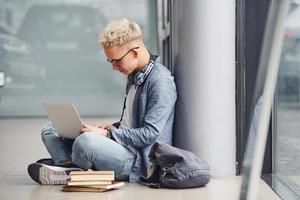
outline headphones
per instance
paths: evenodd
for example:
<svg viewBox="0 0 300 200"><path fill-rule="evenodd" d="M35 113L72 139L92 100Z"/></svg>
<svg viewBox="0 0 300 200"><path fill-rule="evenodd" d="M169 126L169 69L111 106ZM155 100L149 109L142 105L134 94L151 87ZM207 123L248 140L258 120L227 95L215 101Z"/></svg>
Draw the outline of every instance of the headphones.
<svg viewBox="0 0 300 200"><path fill-rule="evenodd" d="M146 64L142 70L132 74L128 75L128 82L131 84L140 85L145 81L147 77L150 73L152 70L154 66L155 56L149 52L150 54L150 61L147 65Z"/></svg>

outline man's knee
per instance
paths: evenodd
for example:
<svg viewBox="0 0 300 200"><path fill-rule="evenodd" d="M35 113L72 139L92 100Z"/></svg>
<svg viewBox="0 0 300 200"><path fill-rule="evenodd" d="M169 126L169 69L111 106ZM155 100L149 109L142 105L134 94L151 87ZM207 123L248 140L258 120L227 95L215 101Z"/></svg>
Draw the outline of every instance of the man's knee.
<svg viewBox="0 0 300 200"><path fill-rule="evenodd" d="M56 130L51 122L50 122L44 126L41 131L41 135L43 142L47 136L51 135L56 134Z"/></svg>
<svg viewBox="0 0 300 200"><path fill-rule="evenodd" d="M76 138L73 144L72 150L72 154L71 158L73 163L82 168L86 170L91 168L92 166L92 153L96 147L95 140L97 140L97 136L96 133L89 132L87 133L82 134Z"/></svg>
<svg viewBox="0 0 300 200"><path fill-rule="evenodd" d="M87 132L83 134L82 134L76 138L73 144L73 152L75 152L83 154L91 150L97 146L98 146L99 140L100 139L98 134L96 133L91 132Z"/></svg>

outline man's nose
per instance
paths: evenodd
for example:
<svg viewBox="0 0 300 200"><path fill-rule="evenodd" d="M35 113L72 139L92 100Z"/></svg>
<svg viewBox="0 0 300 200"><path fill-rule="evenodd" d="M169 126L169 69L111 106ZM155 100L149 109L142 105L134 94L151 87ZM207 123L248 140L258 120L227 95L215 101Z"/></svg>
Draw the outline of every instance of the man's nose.
<svg viewBox="0 0 300 200"><path fill-rule="evenodd" d="M118 66L113 64L112 66L113 70L119 70L119 67Z"/></svg>

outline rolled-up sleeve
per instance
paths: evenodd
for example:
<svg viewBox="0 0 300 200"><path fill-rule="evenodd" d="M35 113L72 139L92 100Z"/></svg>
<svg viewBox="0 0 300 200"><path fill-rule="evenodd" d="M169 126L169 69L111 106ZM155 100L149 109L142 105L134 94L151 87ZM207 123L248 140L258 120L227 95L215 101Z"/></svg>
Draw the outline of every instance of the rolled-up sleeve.
<svg viewBox="0 0 300 200"><path fill-rule="evenodd" d="M124 146L131 146L137 148L142 148L150 145L154 143L157 139L161 133L170 115L175 109L176 95L176 87L173 79L169 79L165 78L167 79L158 80L148 87L147 96L147 100L146 111L144 119L141 127L137 128L125 129L119 129L115 128L111 129L111 132L116 141L120 144Z"/></svg>

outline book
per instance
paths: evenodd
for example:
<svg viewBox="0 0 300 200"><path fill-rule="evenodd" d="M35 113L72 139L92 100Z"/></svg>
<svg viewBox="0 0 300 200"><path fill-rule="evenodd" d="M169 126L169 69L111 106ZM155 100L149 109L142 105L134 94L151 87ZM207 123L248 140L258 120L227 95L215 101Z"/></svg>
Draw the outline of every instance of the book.
<svg viewBox="0 0 300 200"><path fill-rule="evenodd" d="M103 192L107 191L107 189L97 188L82 187L70 186L64 186L62 190L62 191L67 192Z"/></svg>
<svg viewBox="0 0 300 200"><path fill-rule="evenodd" d="M112 181L114 180L114 176L110 175L71 175L69 180L72 181Z"/></svg>
<svg viewBox="0 0 300 200"><path fill-rule="evenodd" d="M114 171L97 171L90 170L86 171L71 171L69 175L114 175Z"/></svg>
<svg viewBox="0 0 300 200"><path fill-rule="evenodd" d="M69 177L70 175L70 181L113 181L114 179L114 171L94 171L91 170L87 171L74 171L70 172Z"/></svg>
<svg viewBox="0 0 300 200"><path fill-rule="evenodd" d="M116 189L120 188L126 184L123 182L113 182L109 185L103 185L87 186L81 186L84 187L94 188L105 189Z"/></svg>
<svg viewBox="0 0 300 200"><path fill-rule="evenodd" d="M62 191L67 192L103 192L114 189L118 189L124 186L124 182L113 182L113 183L109 185L105 185L89 186L63 186Z"/></svg>
<svg viewBox="0 0 300 200"><path fill-rule="evenodd" d="M67 184L69 186L77 186L88 185L92 186L93 185L108 185L112 184L112 181L68 181Z"/></svg>

